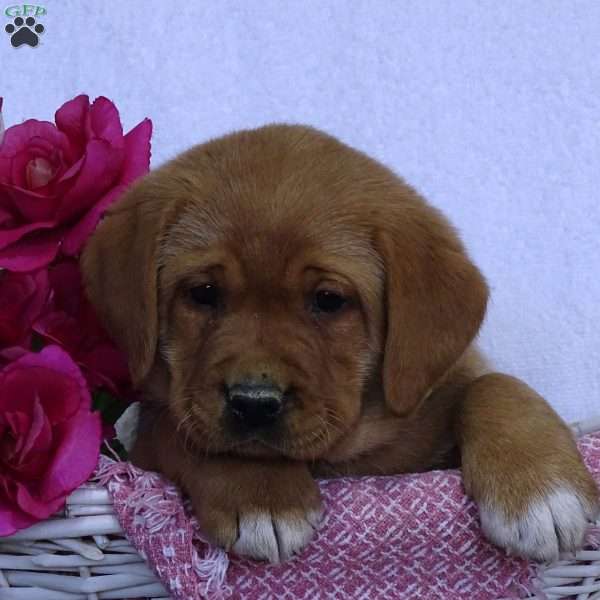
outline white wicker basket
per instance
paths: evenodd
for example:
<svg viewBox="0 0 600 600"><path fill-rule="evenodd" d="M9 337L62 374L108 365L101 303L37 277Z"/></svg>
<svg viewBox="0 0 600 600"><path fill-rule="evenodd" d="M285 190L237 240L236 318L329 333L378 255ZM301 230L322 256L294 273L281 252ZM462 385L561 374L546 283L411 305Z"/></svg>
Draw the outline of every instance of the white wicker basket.
<svg viewBox="0 0 600 600"><path fill-rule="evenodd" d="M64 513L8 537L0 538L0 600L87 600L141 598L168 598L168 592L126 538L113 511L112 501L107 490L99 486L86 484L69 496Z"/></svg>
<svg viewBox="0 0 600 600"><path fill-rule="evenodd" d="M55 517L5 538L0 538L0 600L92 600L137 598L168 599L168 592L125 536L113 511L112 500L106 489L98 485L85 484L68 498L65 510ZM547 599L574 598L581 600L600 600L600 551L585 550L574 554L564 554L557 563L541 567L539 573L540 587L544 592L538 597ZM575 434L580 435L600 430L600 418L574 425Z"/></svg>

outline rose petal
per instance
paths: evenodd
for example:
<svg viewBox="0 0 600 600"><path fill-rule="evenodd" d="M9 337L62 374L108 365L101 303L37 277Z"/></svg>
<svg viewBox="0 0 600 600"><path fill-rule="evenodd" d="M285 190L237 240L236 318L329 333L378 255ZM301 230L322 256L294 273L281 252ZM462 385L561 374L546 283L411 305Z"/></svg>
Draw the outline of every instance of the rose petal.
<svg viewBox="0 0 600 600"><path fill-rule="evenodd" d="M28 302L34 295L36 287L36 282L32 273L21 274L5 271L0 272L0 314L18 314L22 313Z"/></svg>
<svg viewBox="0 0 600 600"><path fill-rule="evenodd" d="M33 279L35 287L35 292L29 304L24 312L24 316L27 322L30 324L39 317L47 306L50 292L49 283L48 272L42 269L30 275Z"/></svg>
<svg viewBox="0 0 600 600"><path fill-rule="evenodd" d="M72 316L77 315L82 303L83 293L81 275L78 261L71 259L63 259L59 263L55 264L49 269L48 273L49 285L53 288L54 302L54 308L63 311Z"/></svg>
<svg viewBox="0 0 600 600"><path fill-rule="evenodd" d="M22 238L6 247L2 247L2 232L0 232L0 267L14 271L21 272L32 271L44 267L50 263L57 255L61 238L63 234L63 230L56 230L45 232L36 232Z"/></svg>
<svg viewBox="0 0 600 600"><path fill-rule="evenodd" d="M10 184L23 184L24 180L21 172L15 178L13 169L18 168L12 164L18 156L24 157L22 153L32 151L34 156L39 154L46 155L52 148L52 152L69 152L69 142L65 135L61 132L51 123L33 120L28 120L21 124L13 126L6 131L0 150L0 183Z"/></svg>
<svg viewBox="0 0 600 600"><path fill-rule="evenodd" d="M102 425L99 413L92 413L82 408L75 417L55 428L54 432L60 439L58 450L44 477L41 488L41 497L46 498L52 498L69 493L87 480L96 467L100 450Z"/></svg>
<svg viewBox="0 0 600 600"><path fill-rule="evenodd" d="M121 148L124 146L123 131L118 110L112 101L105 97L101 96L94 101L89 112L91 128L95 136L108 142L114 147Z"/></svg>
<svg viewBox="0 0 600 600"><path fill-rule="evenodd" d="M55 113L55 121L58 129L64 132L70 138L81 136L85 131L85 123L89 110L90 105L88 95L81 94L63 104Z"/></svg>
<svg viewBox="0 0 600 600"><path fill-rule="evenodd" d="M2 492L0 490L0 537L11 535L17 531L33 525L38 519L28 514L22 512L14 502L2 496Z"/></svg>
<svg viewBox="0 0 600 600"><path fill-rule="evenodd" d="M71 378L78 383L83 393L87 396L87 389L85 382L81 373L69 355L58 346L47 346L38 353L30 353L18 361L19 365L23 366L42 367L48 367ZM86 406L91 406L91 399Z"/></svg>
<svg viewBox="0 0 600 600"><path fill-rule="evenodd" d="M56 226L55 221L39 221L41 222L27 224L4 230L0 230L0 249L4 248L17 241L28 234L42 230L50 229ZM2 189L2 184L0 184L0 192Z"/></svg>
<svg viewBox="0 0 600 600"><path fill-rule="evenodd" d="M7 363L11 363L29 353L29 351L22 347L17 346L13 347L5 348L0 350L0 367L4 367Z"/></svg>
<svg viewBox="0 0 600 600"><path fill-rule="evenodd" d="M29 345L31 338L31 334L28 330L22 319L11 318L11 316L6 316L0 313L0 346Z"/></svg>
<svg viewBox="0 0 600 600"><path fill-rule="evenodd" d="M53 311L37 320L33 326L33 330L51 342L59 345L68 351L75 360L80 350L80 346L86 341L86 333L76 319L63 311Z"/></svg>
<svg viewBox="0 0 600 600"><path fill-rule="evenodd" d="M27 188L25 174L27 162L32 158L29 148L25 147L10 158L10 176L6 178L6 183L4 185L16 186L25 189ZM13 210L19 208L12 205Z"/></svg>
<svg viewBox="0 0 600 600"><path fill-rule="evenodd" d="M17 482L17 495L16 499L18 507L25 513L34 517L38 520L46 519L54 514L59 510L64 507L67 494L75 489L76 486L67 490L52 497L47 496L42 493L33 495L32 491L38 492L37 488L42 486L27 484L21 482Z"/></svg>
<svg viewBox="0 0 600 600"><path fill-rule="evenodd" d="M95 310L87 298L84 290L82 286L81 291L81 296L82 300L80 306L80 310L77 318L81 324L81 327L87 332L89 332L89 339L95 344L99 341L104 341L110 338L99 320Z"/></svg>
<svg viewBox="0 0 600 600"><path fill-rule="evenodd" d="M2 414L22 412L29 415L32 411L36 395L35 387L29 385L26 372L24 375L20 369L15 370L10 363L0 373L0 384L2 391L2 395L0 395L0 410ZM8 417L1 417L4 424L9 422Z"/></svg>
<svg viewBox="0 0 600 600"><path fill-rule="evenodd" d="M41 194L37 191L28 190L14 185L0 184L0 191L4 191L4 201L8 200L12 205L14 214L19 218L34 225L39 222L54 221L58 210L61 204L61 199L52 195L49 196Z"/></svg>
<svg viewBox="0 0 600 600"><path fill-rule="evenodd" d="M10 475L0 473L0 533L6 534L31 523L28 515L37 519L47 518L63 506L66 495L86 480L94 469L99 455L101 423L100 415L90 413L91 398L82 374L68 354L56 346L48 346L39 353L25 353L0 371L0 421L10 420L19 454L10 453L9 461ZM51 442L54 454L48 449ZM25 413L22 419L17 413Z"/></svg>
<svg viewBox="0 0 600 600"><path fill-rule="evenodd" d="M123 159L123 151L113 147L103 140L92 140L86 146L84 158L84 164L74 184L66 193L62 200L62 204L58 212L57 218L61 222L83 214L114 184L119 175Z"/></svg>
<svg viewBox="0 0 600 600"><path fill-rule="evenodd" d="M76 177L79 174L85 163L84 157L83 156L68 167L56 182L57 186L57 193L62 190L64 193L67 189L66 184L70 184L72 179ZM61 192L59 195L63 195Z"/></svg>
<svg viewBox="0 0 600 600"><path fill-rule="evenodd" d="M125 157L123 170L121 174L121 183L129 184L148 172L150 166L151 150L151 138L153 127L151 119L145 119L125 135Z"/></svg>
<svg viewBox="0 0 600 600"><path fill-rule="evenodd" d="M78 411L82 403L89 408L89 393L83 393L77 380L46 365L27 365L29 354L14 363L5 367L0 375L0 381L2 388L2 395L0 399L0 411L7 412L22 410L32 415L34 403L39 400L51 424L54 425L70 418ZM69 357L70 362L76 367Z"/></svg>
<svg viewBox="0 0 600 600"><path fill-rule="evenodd" d="M34 294L34 279L28 274L19 274L5 271L0 273L0 346L10 346L18 344L27 339L30 332L25 317L25 312Z"/></svg>
<svg viewBox="0 0 600 600"><path fill-rule="evenodd" d="M72 161L81 156L87 140L91 137L91 130L88 117L90 108L89 97L86 95L80 95L67 102L55 112L55 121L58 129L65 133L71 143L72 149Z"/></svg>
<svg viewBox="0 0 600 600"><path fill-rule="evenodd" d="M118 185L113 189L90 209L86 215L69 231L65 234L61 248L62 253L67 256L76 256L82 249L90 235L92 234L105 211L124 193L127 188L125 185Z"/></svg>
<svg viewBox="0 0 600 600"><path fill-rule="evenodd" d="M5 206L0 206L0 226L5 225L6 227L10 223L14 221L14 217L12 212ZM2 199L0 196L0 203L1 205Z"/></svg>
<svg viewBox="0 0 600 600"><path fill-rule="evenodd" d="M28 147L31 143L32 139L37 138L44 140L52 147L68 150L69 146L68 139L64 133L57 129L55 125L49 122L30 119L20 124L14 125L6 130L2 145L0 148L0 181L5 174L2 170L3 160L9 159L23 149Z"/></svg>
<svg viewBox="0 0 600 600"><path fill-rule="evenodd" d="M53 179L57 171L57 167L46 157L36 157L30 160L26 166L25 172L28 183L28 188L32 190L39 190L46 187Z"/></svg>
<svg viewBox="0 0 600 600"><path fill-rule="evenodd" d="M27 368L31 368L30 377L44 377L35 373L35 369L41 370L50 369L55 373L51 379L56 380L58 385L66 381L70 391L74 390L73 386L76 385L77 389L75 394L78 398L78 404L74 407L72 399L64 397L65 406L45 407L46 413L52 421L60 419L64 416L69 416L79 407L90 409L91 405L91 398L84 378L80 370L69 355L58 346L52 345L44 348L38 353L32 352L25 354L4 368L0 373L3 392L8 383L8 377L24 372ZM0 412L5 411L11 405L10 394L1 394L0 399ZM25 386L24 390L31 389ZM44 405L44 399L42 395L42 402Z"/></svg>
<svg viewBox="0 0 600 600"><path fill-rule="evenodd" d="M20 463L24 462L29 452L35 447L37 451L45 452L49 450L52 437L49 421L42 407L39 397L35 397L33 405L32 418L30 422L30 429L22 439L22 446L20 449Z"/></svg>
<svg viewBox="0 0 600 600"><path fill-rule="evenodd" d="M1 146L2 142L4 136L5 130L3 118L2 113L3 98L1 96L0 98L0 144Z"/></svg>
<svg viewBox="0 0 600 600"><path fill-rule="evenodd" d="M34 320L40 316L47 303L49 292L48 277L45 269L34 273L18 273L5 271L0 273L0 346L9 346L27 343L31 334L31 326Z"/></svg>
<svg viewBox="0 0 600 600"><path fill-rule="evenodd" d="M45 159L52 167L52 176L55 175L61 165L61 151L50 142L39 137L35 137L30 139L27 145L20 149L17 153L12 156L10 184L26 189L33 189L27 176L28 174L27 166L32 160L41 159ZM47 180L50 181L52 177Z"/></svg>
<svg viewBox="0 0 600 600"><path fill-rule="evenodd" d="M3 449L6 453L3 459L10 460L23 449L25 441L25 435L29 431L31 424L31 420L30 415L22 411L5 412L0 419L3 429L10 429L12 436L13 442L11 443L8 437L4 438L5 446Z"/></svg>
<svg viewBox="0 0 600 600"><path fill-rule="evenodd" d="M93 231L104 213L126 190L128 185L141 176L147 173L149 169L151 152L150 145L150 139L152 132L152 122L146 118L125 136L126 143L124 164L120 179L123 185L119 185L112 190L99 202L95 204L81 221L67 233L63 241L62 252L68 256L73 256L78 254Z"/></svg>
<svg viewBox="0 0 600 600"><path fill-rule="evenodd" d="M97 344L92 350L77 358L80 363L85 367L88 372L87 377L91 388L102 387L106 387L114 393L119 393L122 387L126 386L129 381L129 372L126 358L124 354L109 342Z"/></svg>

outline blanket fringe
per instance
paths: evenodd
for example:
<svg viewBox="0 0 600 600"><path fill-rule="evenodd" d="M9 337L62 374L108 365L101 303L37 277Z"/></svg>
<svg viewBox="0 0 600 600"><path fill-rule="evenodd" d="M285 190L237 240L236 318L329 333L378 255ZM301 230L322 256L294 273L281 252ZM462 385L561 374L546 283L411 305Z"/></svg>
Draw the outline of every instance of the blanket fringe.
<svg viewBox="0 0 600 600"><path fill-rule="evenodd" d="M162 479L159 474L139 469L128 462L123 462L102 456L93 479L105 487L112 493L117 491L120 485L133 482L135 490L127 496L126 504L134 511L134 527L145 527L149 533L156 533L173 524L182 502L180 495L176 487L172 485L160 485ZM227 554L224 550L212 546L197 533L193 534L192 567L204 585L199 591L206 600L221 600L230 596L231 591L225 583L229 562ZM205 555L201 557L198 552L199 547L205 549ZM192 529L198 531L191 521Z"/></svg>

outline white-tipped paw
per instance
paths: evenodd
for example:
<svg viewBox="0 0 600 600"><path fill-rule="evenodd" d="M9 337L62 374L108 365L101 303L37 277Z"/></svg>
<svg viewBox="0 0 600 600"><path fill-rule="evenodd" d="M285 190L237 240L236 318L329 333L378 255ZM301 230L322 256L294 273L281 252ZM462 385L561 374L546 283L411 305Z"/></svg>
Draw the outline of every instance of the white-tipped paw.
<svg viewBox="0 0 600 600"><path fill-rule="evenodd" d="M239 515L238 538L231 549L237 554L258 560L266 560L272 563L278 563L287 560L302 550L311 540L320 521L322 512L312 511L302 516L297 513L293 513L274 515L264 512Z"/></svg>
<svg viewBox="0 0 600 600"><path fill-rule="evenodd" d="M588 522L596 517L598 511L597 506L591 506L587 500L570 487L558 487L544 496L530 503L522 515L512 519L507 518L505 513L500 507L481 504L479 508L482 528L487 537L494 543L504 548L510 553L540 561L548 562L558 559L559 552L576 550L582 546Z"/></svg>

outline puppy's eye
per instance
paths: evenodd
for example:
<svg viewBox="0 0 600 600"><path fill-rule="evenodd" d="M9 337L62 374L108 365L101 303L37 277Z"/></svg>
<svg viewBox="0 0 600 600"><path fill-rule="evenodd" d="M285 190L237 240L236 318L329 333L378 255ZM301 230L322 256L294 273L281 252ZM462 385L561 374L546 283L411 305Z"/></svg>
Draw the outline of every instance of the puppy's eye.
<svg viewBox="0 0 600 600"><path fill-rule="evenodd" d="M313 312L330 313L335 313L342 309L347 304L347 299L339 293L328 290L319 290L314 295L312 305Z"/></svg>
<svg viewBox="0 0 600 600"><path fill-rule="evenodd" d="M208 283L199 286L195 286L189 289L189 296L193 303L199 306L211 308L215 308L218 306L220 299L220 292L218 286Z"/></svg>

